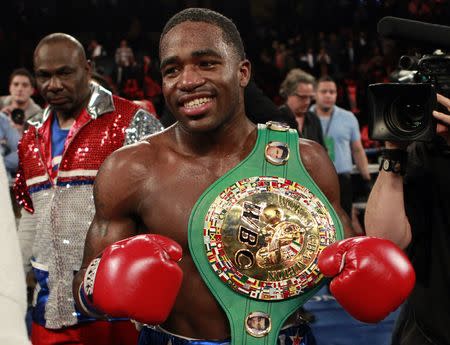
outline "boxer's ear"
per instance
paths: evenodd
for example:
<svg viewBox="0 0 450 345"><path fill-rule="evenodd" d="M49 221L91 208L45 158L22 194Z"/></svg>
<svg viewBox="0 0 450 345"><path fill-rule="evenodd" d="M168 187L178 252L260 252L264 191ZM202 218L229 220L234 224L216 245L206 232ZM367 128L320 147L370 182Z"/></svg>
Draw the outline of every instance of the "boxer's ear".
<svg viewBox="0 0 450 345"><path fill-rule="evenodd" d="M245 59L239 62L239 76L240 86L244 88L248 85L250 79L251 73L251 64L249 60Z"/></svg>

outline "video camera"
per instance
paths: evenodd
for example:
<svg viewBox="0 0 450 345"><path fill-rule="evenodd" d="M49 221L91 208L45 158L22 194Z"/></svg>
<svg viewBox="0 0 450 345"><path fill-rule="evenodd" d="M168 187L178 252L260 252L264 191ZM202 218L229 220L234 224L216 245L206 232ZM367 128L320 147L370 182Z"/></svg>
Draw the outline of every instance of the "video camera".
<svg viewBox="0 0 450 345"><path fill-rule="evenodd" d="M374 140L393 141L431 141L436 131L436 120L432 115L432 111L437 108L436 103L436 93L442 94L446 97L450 97L450 56L439 50L435 50L432 54L403 55L399 60L400 71L394 75L394 83L380 84L371 84L368 89L369 103L369 137ZM378 24L378 32L386 38L399 39L416 43L421 46L434 44L437 46L446 47L450 46L450 27L431 24L391 17L385 17Z"/></svg>

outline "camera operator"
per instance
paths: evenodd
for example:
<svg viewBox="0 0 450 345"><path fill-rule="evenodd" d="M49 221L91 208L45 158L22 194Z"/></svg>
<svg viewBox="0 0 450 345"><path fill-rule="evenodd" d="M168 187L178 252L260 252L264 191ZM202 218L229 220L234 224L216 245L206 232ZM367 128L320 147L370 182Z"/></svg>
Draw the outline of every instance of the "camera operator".
<svg viewBox="0 0 450 345"><path fill-rule="evenodd" d="M387 142L380 168L380 172L368 199L365 217L366 235L390 239L406 251L416 270L416 286L401 311L392 338L392 345L406 344L410 345L421 344L450 344L450 179L450 137L449 133L450 115L433 110L433 115L438 121L437 134L431 142ZM450 112L450 99L438 94L436 100Z"/></svg>
<svg viewBox="0 0 450 345"><path fill-rule="evenodd" d="M42 114L42 108L34 102L32 96L35 90L34 86L35 82L33 75L25 68L18 68L12 72L9 78L9 95L3 96L0 97L0 111L12 117L14 110L22 110L25 116L25 121L39 119ZM14 125L22 135L24 129L23 127L24 121L20 124L15 120L13 118Z"/></svg>

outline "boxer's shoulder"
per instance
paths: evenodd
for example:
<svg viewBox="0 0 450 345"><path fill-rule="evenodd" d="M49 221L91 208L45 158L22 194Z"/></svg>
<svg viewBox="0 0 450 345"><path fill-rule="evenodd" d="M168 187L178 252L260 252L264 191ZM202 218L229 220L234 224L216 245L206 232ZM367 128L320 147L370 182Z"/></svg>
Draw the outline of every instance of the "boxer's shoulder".
<svg viewBox="0 0 450 345"><path fill-rule="evenodd" d="M170 139L165 130L151 135L150 135L135 143L121 147L110 155L103 165L113 164L116 168L121 167L128 169L133 168L136 163L144 164L157 158L162 151L169 146L168 142Z"/></svg>
<svg viewBox="0 0 450 345"><path fill-rule="evenodd" d="M323 146L318 143L315 141L309 139L303 138L299 138L299 148L302 156L305 155L319 155L319 156L325 153L326 155L326 151Z"/></svg>
<svg viewBox="0 0 450 345"><path fill-rule="evenodd" d="M148 137L136 143L122 147L111 154L103 163L97 176L97 180L100 180L104 184L106 179L109 183L113 183L108 181L116 181L118 177L121 183L114 183L114 189L119 189L123 187L128 189L130 185L136 186L142 180L136 177L144 177L147 181L151 178L159 175L159 171L167 153L170 149L170 140L163 132L160 134L156 134Z"/></svg>
<svg viewBox="0 0 450 345"><path fill-rule="evenodd" d="M301 159L303 163L308 170L311 168L319 167L324 160L328 162L328 155L326 150L323 146L316 142L308 139L300 138L299 141L299 150Z"/></svg>

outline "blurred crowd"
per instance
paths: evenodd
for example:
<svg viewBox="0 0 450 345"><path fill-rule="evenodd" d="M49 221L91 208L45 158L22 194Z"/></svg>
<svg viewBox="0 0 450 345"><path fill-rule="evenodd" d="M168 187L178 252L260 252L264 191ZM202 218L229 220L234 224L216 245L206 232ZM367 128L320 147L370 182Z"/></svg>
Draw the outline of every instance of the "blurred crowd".
<svg viewBox="0 0 450 345"><path fill-rule="evenodd" d="M62 31L73 33L83 43L94 68L94 79L115 94L136 102L141 106L161 118L163 124L172 122L165 118L164 100L162 96L158 56L158 41L159 31L167 17L180 8L192 5L208 7L218 10L234 19L243 36L248 56L253 66L253 78L257 86L278 107L286 102L286 96L279 92L281 84L291 70L300 69L318 79L329 76L336 80L337 90L336 105L355 113L360 126L362 143L367 152L380 145L368 139L367 120L367 86L372 83L387 82L395 71L401 51L394 42L382 39L376 32L376 25L381 17L388 15L437 23L444 22L450 13L447 0L371 0L309 1L232 1L225 4L215 4L211 1L162 1L149 3L142 1L102 1L84 0L76 3L69 13L55 1L41 1L37 4L23 1L7 4L4 13L8 13L0 25L0 44L4 68L0 72L2 83L0 87L5 95L0 98L0 130L1 150L11 183L17 164L16 145L26 126L27 121L39 116L46 104L36 91L32 69L32 49L36 41L47 32ZM376 160L376 156L369 156L369 161ZM83 30L78 24L83 21Z"/></svg>
<svg viewBox="0 0 450 345"><path fill-rule="evenodd" d="M291 69L300 68L318 78L331 75L338 85L337 105L349 110L357 116L362 132L363 145L367 148L377 146L367 138L367 109L366 92L368 84L387 81L396 68L400 52L396 44L380 38L376 31L376 24L381 17L389 15L437 23L443 23L450 13L447 0L396 0L282 1L233 1L217 4L212 1L158 1L154 2L110 0L99 1L82 0L73 5L69 11L57 2L48 0L36 2L19 1L5 5L3 19L0 25L0 49L4 66L0 72L0 90L13 96L12 71L17 68L24 67L31 71L32 51L35 44L45 33L63 31L72 34L83 42L88 55L95 67L95 76L98 81L116 94L128 99L143 101L142 105L160 115L164 113L164 101L161 95L161 78L159 73L158 48L159 31L166 19L180 8L191 6L209 7L233 18L242 34L248 55L253 65L253 78L260 89L278 106L285 102L279 91L281 83ZM36 93L32 93L30 102L36 102L30 106L46 106ZM2 112L11 115L12 105L1 103ZM8 149L4 150L4 157L9 153Z"/></svg>

